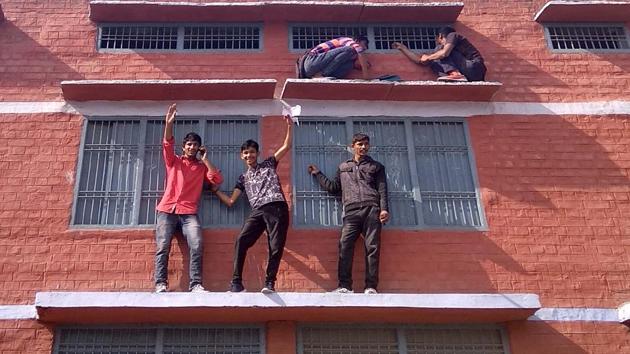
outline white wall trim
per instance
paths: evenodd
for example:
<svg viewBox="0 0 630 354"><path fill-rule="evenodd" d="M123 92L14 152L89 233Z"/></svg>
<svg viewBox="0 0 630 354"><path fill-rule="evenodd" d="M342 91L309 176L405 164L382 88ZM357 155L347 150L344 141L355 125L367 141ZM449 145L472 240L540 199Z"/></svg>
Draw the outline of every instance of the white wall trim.
<svg viewBox="0 0 630 354"><path fill-rule="evenodd" d="M0 305L0 320L14 320L33 319L37 319L37 314L35 305Z"/></svg>
<svg viewBox="0 0 630 354"><path fill-rule="evenodd" d="M527 319L531 321L550 321L573 322L579 321L600 322L613 322L617 323L620 322L617 309L597 308L541 308Z"/></svg>
<svg viewBox="0 0 630 354"><path fill-rule="evenodd" d="M565 103L521 102L402 102L380 101L346 101L292 100L286 100L291 105L299 104L302 106L302 117L346 117L350 116L383 117L463 117L497 115L630 115L630 101L569 102ZM72 113L88 116L163 116L169 103L165 101L89 101L83 102L46 101L42 102L0 102L0 114ZM227 101L178 101L178 110L181 115L223 116L230 115L251 115L260 116L281 114L282 106L280 100L229 100Z"/></svg>

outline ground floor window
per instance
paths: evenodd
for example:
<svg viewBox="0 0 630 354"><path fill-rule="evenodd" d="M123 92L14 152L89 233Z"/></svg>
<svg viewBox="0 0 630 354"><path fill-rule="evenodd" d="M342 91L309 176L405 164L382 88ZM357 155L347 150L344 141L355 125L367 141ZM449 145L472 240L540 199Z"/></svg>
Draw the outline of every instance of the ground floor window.
<svg viewBox="0 0 630 354"><path fill-rule="evenodd" d="M53 354L173 354L177 353L206 354L225 354L229 353L248 354L255 354L264 353L264 332L262 327L253 326L249 327L201 327L189 326L167 327L64 327L56 330Z"/></svg>
<svg viewBox="0 0 630 354"><path fill-rule="evenodd" d="M508 354L507 335L500 326L400 326L389 325L375 326L351 325L310 325L300 327L298 334L298 354L305 354L471 354Z"/></svg>

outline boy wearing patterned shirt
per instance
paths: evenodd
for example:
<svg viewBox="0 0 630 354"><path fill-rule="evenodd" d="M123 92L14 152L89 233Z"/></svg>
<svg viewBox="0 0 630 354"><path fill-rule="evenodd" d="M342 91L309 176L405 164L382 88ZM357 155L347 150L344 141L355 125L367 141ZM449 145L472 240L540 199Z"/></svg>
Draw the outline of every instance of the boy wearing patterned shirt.
<svg viewBox="0 0 630 354"><path fill-rule="evenodd" d="M261 291L263 293L275 293L275 282L286 239L289 223L289 217L288 206L284 196L276 170L277 164L290 149L292 136L292 122L290 117L285 117L287 126L285 139L283 144L273 155L258 164L259 145L254 140L247 140L241 147L240 156L248 169L239 177L231 196L229 196L218 190L218 186L214 186L213 190L221 201L229 207L233 205L244 190L253 209L246 219L235 244L235 249L233 275L229 292L241 292L245 290L242 281L242 276L247 250L254 245L265 230L267 232L269 248L269 253L265 284Z"/></svg>
<svg viewBox="0 0 630 354"><path fill-rule="evenodd" d="M347 37L340 37L320 44L308 52L303 58L303 62L304 74L306 78L312 78L318 76L325 77L344 78L351 70L355 65L355 60L357 60L361 70L363 79L368 80L368 70L369 64L363 53L368 48L369 40L365 37L359 37L355 39Z"/></svg>

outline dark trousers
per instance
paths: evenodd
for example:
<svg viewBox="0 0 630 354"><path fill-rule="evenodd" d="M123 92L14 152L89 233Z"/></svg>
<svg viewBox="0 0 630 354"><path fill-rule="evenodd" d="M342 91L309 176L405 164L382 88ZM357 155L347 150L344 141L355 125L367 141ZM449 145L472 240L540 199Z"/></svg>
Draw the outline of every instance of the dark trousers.
<svg viewBox="0 0 630 354"><path fill-rule="evenodd" d="M266 281L276 281L276 277L283 252L289 224L289 216L288 207L286 202L272 202L252 211L245 221L241 231L235 243L234 269L233 274L233 282L242 282L242 276L247 250L255 244L264 231L267 231L268 241L268 249L269 253L266 274Z"/></svg>
<svg viewBox="0 0 630 354"><path fill-rule="evenodd" d="M304 62L305 73L308 78L311 78L318 73L325 77L345 78L353 68L356 57L356 51L351 47L345 46L330 50L326 52L315 55L308 55Z"/></svg>
<svg viewBox="0 0 630 354"><path fill-rule="evenodd" d="M346 212L343 219L343 223L339 245L339 256L338 271L339 287L352 289L352 271L354 248L356 241L360 234L363 235L365 247L365 261L366 265L365 284L365 288L377 288L378 282L379 259L380 253L380 236L382 225L379 219L380 208L372 206L368 206Z"/></svg>
<svg viewBox="0 0 630 354"><path fill-rule="evenodd" d="M430 64L431 69L439 76L445 76L449 72L456 70L463 74L470 81L485 81L486 68L482 60L468 60L460 53L453 50L448 57L432 61Z"/></svg>

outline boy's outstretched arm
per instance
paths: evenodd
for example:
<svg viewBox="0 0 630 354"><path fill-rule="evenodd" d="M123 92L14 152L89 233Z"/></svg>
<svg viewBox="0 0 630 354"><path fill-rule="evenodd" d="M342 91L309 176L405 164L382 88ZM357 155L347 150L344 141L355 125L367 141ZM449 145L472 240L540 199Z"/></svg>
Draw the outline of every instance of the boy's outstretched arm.
<svg viewBox="0 0 630 354"><path fill-rule="evenodd" d="M237 201L241 194L242 193L240 189L236 188L233 191L231 196L229 196L221 191L219 189L219 185L215 184L213 184L211 188L211 189L219 199L219 200L227 206L231 208L236 201Z"/></svg>
<svg viewBox="0 0 630 354"><path fill-rule="evenodd" d="M285 139L283 144L274 154L276 161L280 161L290 149L292 142L292 138L293 122L290 116L286 115L288 116L284 116L286 125L287 125Z"/></svg>
<svg viewBox="0 0 630 354"><path fill-rule="evenodd" d="M170 140L173 136L173 126L176 119L177 110L176 109L176 104L174 103L169 106L165 119L164 141L165 140Z"/></svg>

